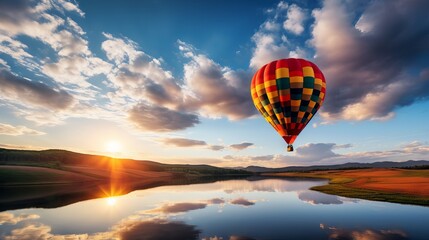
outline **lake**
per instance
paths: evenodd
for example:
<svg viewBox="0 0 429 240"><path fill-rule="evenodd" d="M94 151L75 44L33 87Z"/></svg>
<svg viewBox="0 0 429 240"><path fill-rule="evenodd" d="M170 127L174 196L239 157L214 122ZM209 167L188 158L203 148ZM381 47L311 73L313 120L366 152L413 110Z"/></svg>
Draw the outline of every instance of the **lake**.
<svg viewBox="0 0 429 240"><path fill-rule="evenodd" d="M326 180L294 179L277 179L229 180L199 184L164 186L134 191L126 195L95 199L78 202L65 206L50 209L38 208L11 210L0 212L0 238L5 240L18 239L181 239L229 240L268 239L353 239L363 240L406 239L429 239L429 208L427 207L361 200L329 195L309 190L313 186L325 184Z"/></svg>

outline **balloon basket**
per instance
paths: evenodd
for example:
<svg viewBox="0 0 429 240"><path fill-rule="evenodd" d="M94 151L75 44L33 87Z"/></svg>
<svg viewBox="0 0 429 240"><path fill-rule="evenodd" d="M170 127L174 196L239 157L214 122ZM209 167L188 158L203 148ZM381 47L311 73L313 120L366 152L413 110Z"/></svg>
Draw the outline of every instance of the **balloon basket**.
<svg viewBox="0 0 429 240"><path fill-rule="evenodd" d="M294 150L293 146L290 144L287 146L287 152L293 152Z"/></svg>

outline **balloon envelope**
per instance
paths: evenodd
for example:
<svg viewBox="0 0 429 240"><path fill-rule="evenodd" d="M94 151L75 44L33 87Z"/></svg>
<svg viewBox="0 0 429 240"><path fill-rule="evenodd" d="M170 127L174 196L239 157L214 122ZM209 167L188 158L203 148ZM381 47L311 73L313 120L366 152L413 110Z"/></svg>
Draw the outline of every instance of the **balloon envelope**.
<svg viewBox="0 0 429 240"><path fill-rule="evenodd" d="M263 66L254 75L251 84L251 95L255 106L264 117L283 138L288 144L292 144L300 133L316 113L323 103L325 98L326 88L326 82L323 74L315 64L309 61L302 59L289 58L274 61Z"/></svg>

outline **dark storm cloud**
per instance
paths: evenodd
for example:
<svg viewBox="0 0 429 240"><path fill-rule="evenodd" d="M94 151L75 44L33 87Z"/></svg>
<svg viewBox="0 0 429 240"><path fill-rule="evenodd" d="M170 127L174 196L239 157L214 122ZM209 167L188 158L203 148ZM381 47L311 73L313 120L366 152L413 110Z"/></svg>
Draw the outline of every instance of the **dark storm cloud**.
<svg viewBox="0 0 429 240"><path fill-rule="evenodd" d="M238 144L233 144L229 146L232 148L238 150L242 150L247 148L255 144L247 142L246 142L245 142Z"/></svg>
<svg viewBox="0 0 429 240"><path fill-rule="evenodd" d="M429 55L429 20L427 13L429 2L424 0L407 1L403 0L383 1L370 1L362 15L357 17L358 21L354 22L356 17L354 11L345 2L326 0L322 9L313 11L315 19L312 42L316 50L316 61L324 72L327 79L327 97L323 109L325 117L336 119L340 118L350 120L381 119L391 116L393 110L397 107L409 105L416 101L429 96L429 92L424 90L429 88L429 78L423 76L425 71L419 64L419 60ZM414 73L409 70L414 67Z"/></svg>
<svg viewBox="0 0 429 240"><path fill-rule="evenodd" d="M36 105L52 109L57 110L65 109L69 107L73 104L74 100L73 96L67 92L63 90L56 90L45 84L38 82L30 81L15 75L4 69L0 69L0 91L2 95L6 98L16 100L17 102L22 101L29 104Z"/></svg>
<svg viewBox="0 0 429 240"><path fill-rule="evenodd" d="M162 140L165 144L169 145L173 145L179 147L186 147L199 146L203 146L208 144L204 141L190 139L182 138L166 138Z"/></svg>
<svg viewBox="0 0 429 240"><path fill-rule="evenodd" d="M143 103L139 103L130 110L129 115L129 119L133 122L140 128L144 130L159 132L164 132L171 131L180 130L195 126L196 124L200 123L198 116L194 114L180 112L163 107L155 106L151 106L147 104Z"/></svg>

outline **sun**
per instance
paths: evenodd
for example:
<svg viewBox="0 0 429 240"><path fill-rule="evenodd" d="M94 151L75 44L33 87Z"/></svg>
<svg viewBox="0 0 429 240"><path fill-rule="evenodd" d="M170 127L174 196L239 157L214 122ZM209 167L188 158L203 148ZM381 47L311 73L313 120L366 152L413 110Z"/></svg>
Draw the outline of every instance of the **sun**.
<svg viewBox="0 0 429 240"><path fill-rule="evenodd" d="M114 206L116 204L117 200L115 197L110 197L106 198L107 205L110 206Z"/></svg>
<svg viewBox="0 0 429 240"><path fill-rule="evenodd" d="M116 140L112 140L106 143L106 151L110 153L118 153L120 152L122 148L121 144L117 141Z"/></svg>

